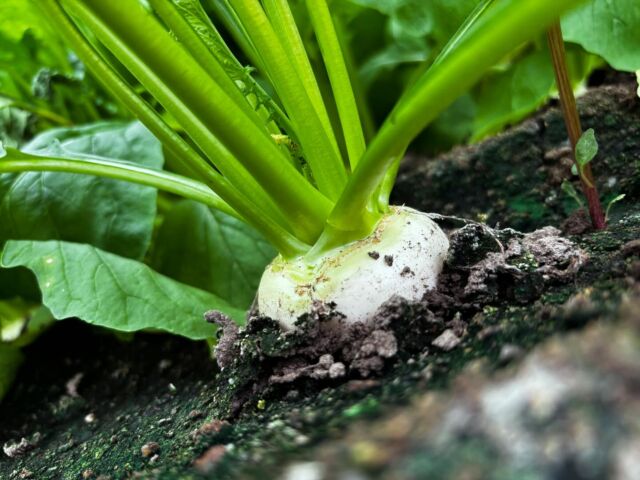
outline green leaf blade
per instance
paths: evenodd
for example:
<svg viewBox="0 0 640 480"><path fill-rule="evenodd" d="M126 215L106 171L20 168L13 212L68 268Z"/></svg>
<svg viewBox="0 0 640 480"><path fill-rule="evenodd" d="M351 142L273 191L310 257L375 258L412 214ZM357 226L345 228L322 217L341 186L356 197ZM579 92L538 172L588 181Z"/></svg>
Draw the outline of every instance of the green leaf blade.
<svg viewBox="0 0 640 480"><path fill-rule="evenodd" d="M237 220L220 212L213 211L205 206L192 201L184 201L179 203L165 215L164 221L157 235L151 265L158 271L186 284L211 292L227 300L234 306L247 310L253 301L262 274L266 266L275 256L276 252L259 233Z"/></svg>
<svg viewBox="0 0 640 480"><path fill-rule="evenodd" d="M204 311L216 308L240 322L244 317L244 311L230 306L227 302L212 294L177 282L156 272L140 262L115 255L87 245L56 241L8 241L0 263L5 268L21 266L29 268L36 276L42 292L43 304L48 307L57 319L77 317L89 323L121 331L129 332L147 329L157 329L194 339L212 338L216 328L203 320Z"/></svg>
<svg viewBox="0 0 640 480"><path fill-rule="evenodd" d="M640 3L636 0L591 0L565 17L562 23L563 35L566 41L578 43L588 51L599 55L605 59L611 66L618 70L633 71L640 69Z"/></svg>
<svg viewBox="0 0 640 480"><path fill-rule="evenodd" d="M596 139L594 130L591 128L584 132L576 144L575 155L576 161L580 168L583 168L594 159L598 152L598 143Z"/></svg>
<svg viewBox="0 0 640 480"><path fill-rule="evenodd" d="M150 244L156 210L156 191L152 188L127 184L121 181L63 173L29 172L18 174L0 174L0 245L10 239L48 240L55 239L91 244L108 251L139 260L144 256ZM52 130L41 134L22 149L33 154L64 158L80 158L87 155L128 161L153 169L159 169L163 163L162 146L140 123L120 123L102 122L86 126Z"/></svg>

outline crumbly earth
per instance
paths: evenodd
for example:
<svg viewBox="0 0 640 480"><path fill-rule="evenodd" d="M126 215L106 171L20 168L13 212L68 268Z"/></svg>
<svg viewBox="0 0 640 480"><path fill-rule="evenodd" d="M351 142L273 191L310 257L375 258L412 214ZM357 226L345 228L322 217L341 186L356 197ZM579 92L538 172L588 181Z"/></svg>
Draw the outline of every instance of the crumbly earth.
<svg viewBox="0 0 640 480"><path fill-rule="evenodd" d="M308 391L323 386L334 386L351 379L365 379L378 376L401 356L420 355L427 358L432 348L448 351L456 347L467 333L468 321L488 306L501 302L528 303L535 300L550 286L560 286L574 279L578 270L588 261L588 255L569 239L563 237L558 229L547 227L525 234L510 230L494 230L482 224L433 214L431 218L449 231L450 252L441 275L437 290L428 292L420 303L410 304L401 297L390 299L369 322L345 323L341 314L330 305L318 304L310 314L300 317L294 330L283 331L276 321L256 315L250 316L246 328L238 329L231 319L210 311L205 317L221 327L222 334L214 353L222 369L215 398L219 404L229 403L229 416L235 417L245 404L257 396L270 399L282 398L294 389Z"/></svg>
<svg viewBox="0 0 640 480"><path fill-rule="evenodd" d="M640 252L640 173L639 102L629 95L631 86L597 88L581 101L587 125L597 127L603 160L593 166L607 193L627 193L627 199L614 207L609 231L585 232L566 239L550 228L529 235L446 217L438 219L452 233L453 247L439 291L417 306L392 301L377 327L352 344L327 352L314 351L282 336L266 318L251 322L244 330L259 333L260 345L240 341L241 357L248 351L263 356L235 371L236 355L218 355L225 368L217 369L205 345L160 335L142 334L126 340L71 320L61 322L30 347L16 385L0 408L0 479L156 478L165 479L244 478L305 479L330 478L541 478L631 478L638 469L639 312ZM406 169L395 202L468 218L481 217L528 232L565 221L559 184L542 185L554 163L544 153L562 147L565 138L556 108L495 139L445 157L434 174L416 167L410 190ZM359 370L356 355L343 348L379 357L382 368ZM227 337L228 352L234 352L243 331ZM301 364L281 354L300 348ZM481 194L484 180L493 191L488 198ZM440 209L439 194L453 206ZM455 159L468 158L464 170ZM468 181L469 164L477 178ZM545 166L540 178L530 174ZM319 308L316 317L332 314Z"/></svg>

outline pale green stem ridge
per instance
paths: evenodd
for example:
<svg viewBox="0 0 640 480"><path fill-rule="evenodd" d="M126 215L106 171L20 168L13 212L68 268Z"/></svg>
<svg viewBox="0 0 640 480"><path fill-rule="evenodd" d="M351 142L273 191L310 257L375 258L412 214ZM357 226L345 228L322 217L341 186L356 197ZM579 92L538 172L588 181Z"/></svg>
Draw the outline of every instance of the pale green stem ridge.
<svg viewBox="0 0 640 480"><path fill-rule="evenodd" d="M284 105L285 109L293 124L297 137L301 143L302 151L313 173L314 179L320 191L333 201L339 197L347 181L347 174L335 141L329 134L310 97L309 88L313 89L312 84L306 84L300 76L291 60L290 45L285 48L258 0L234 0L232 5L261 57L267 73Z"/></svg>
<svg viewBox="0 0 640 480"><path fill-rule="evenodd" d="M331 86L338 112L351 169L355 169L358 161L364 152L366 147L364 134L354 93L342 50L326 0L306 0L307 9L318 41Z"/></svg>

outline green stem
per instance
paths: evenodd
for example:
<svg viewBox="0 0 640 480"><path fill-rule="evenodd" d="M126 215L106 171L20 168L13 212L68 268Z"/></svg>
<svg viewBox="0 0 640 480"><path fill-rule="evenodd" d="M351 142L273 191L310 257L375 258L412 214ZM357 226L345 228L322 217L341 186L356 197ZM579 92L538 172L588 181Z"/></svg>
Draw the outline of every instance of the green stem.
<svg viewBox="0 0 640 480"><path fill-rule="evenodd" d="M7 149L7 157L0 157L0 173L18 173L32 171L60 172L93 175L100 177L122 180L151 187L197 201L222 211L243 221L239 214L203 183L178 175L164 171L145 168L132 163L121 161L108 161L91 158L66 159L25 154L11 149Z"/></svg>
<svg viewBox="0 0 640 480"><path fill-rule="evenodd" d="M265 215L266 204L262 204L259 209L256 204L260 197L252 196L250 200L239 192L223 177L195 152L195 150L167 125L154 110L149 107L122 78L107 65L69 20L55 0L42 0L41 5L48 19L69 44L74 46L75 51L92 72L97 80L116 98L120 101L142 121L172 154L169 158L174 158L188 171L192 171L217 193L252 226L263 233L268 240L285 256L295 256L305 248L298 248L293 241L287 239L290 235L283 225L275 222L270 215Z"/></svg>
<svg viewBox="0 0 640 480"><path fill-rule="evenodd" d="M278 124L287 131L293 131L289 120L279 106L264 90L251 75L251 68L245 68L237 59L226 44L217 29L210 21L198 0L175 0L170 4L163 0L151 0L151 4L183 45L191 52L193 57L215 78L221 75L218 71L218 67L214 63L224 70L236 89L240 91L246 100L257 112L263 124L267 126L270 134L281 134Z"/></svg>
<svg viewBox="0 0 640 480"><path fill-rule="evenodd" d="M362 159L328 220L327 236L341 236L341 241L358 238L372 230L381 215L370 209L371 197L382 182L388 169L397 161L398 152L402 152L424 127L478 80L484 72L516 46L534 37L564 11L580 3L580 0L512 0L503 2L486 12L464 37L453 51L437 65L427 71L414 88L413 94L400 104L385 122ZM332 243L325 239L326 244Z"/></svg>
<svg viewBox="0 0 640 480"><path fill-rule="evenodd" d="M4 98L10 101L9 102L8 107L13 107L30 112L42 118L50 121L56 124L66 126L71 126L73 123L67 118L61 116L56 113L36 105L33 105L27 102L13 98L5 94L0 94L0 98Z"/></svg>
<svg viewBox="0 0 640 480"><path fill-rule="evenodd" d="M493 4L494 0L482 0L466 18L453 36L448 41L431 65L426 63L416 73L415 77L419 78L427 68L432 68L442 62L457 46L465 37L472 27L481 17L488 8ZM396 159L391 168L388 169L376 195L379 209L382 212L386 211L389 203L389 198L391 194L402 159L406 151L406 147L396 154ZM397 105L402 103L413 95L415 84L406 90L398 101Z"/></svg>
<svg viewBox="0 0 640 480"><path fill-rule="evenodd" d="M337 107L351 170L354 170L366 147L363 129L357 105L343 53L326 0L306 0L307 9L317 38L330 82L334 99Z"/></svg>
<svg viewBox="0 0 640 480"><path fill-rule="evenodd" d="M229 0L210 0L207 2L219 20L230 34L233 39L238 45L242 51L248 58L251 64L267 75L261 59L257 51L245 29L239 20L235 12L229 3Z"/></svg>
<svg viewBox="0 0 640 480"><path fill-rule="evenodd" d="M295 28L291 21L285 21L287 17L278 17L278 22L284 22L279 30L281 37L275 31L258 0L236 0L233 5L238 16L244 26L264 63L267 73L284 105L285 109L291 120L305 157L310 167L319 190L331 200L337 199L346 183L347 175L335 139L331 133L327 131L326 124L318 113L310 95L317 87L316 82L306 82L295 68L301 54L295 49L298 42L290 29ZM289 42L284 44L280 38L286 38Z"/></svg>
<svg viewBox="0 0 640 480"><path fill-rule="evenodd" d="M219 85L229 98L233 100L254 123L260 128L267 125L255 113L246 100L237 86L217 59L187 21L178 11L174 5L166 0L149 0L150 4L181 44L207 73Z"/></svg>
<svg viewBox="0 0 640 480"><path fill-rule="evenodd" d="M135 1L102 2L98 0L65 0L75 17L91 28L94 33L138 79L181 125L185 131L236 188L248 198L259 198L263 188L268 196L256 202L266 207L273 201L297 236L305 241L313 241L319 233L330 206L327 200L305 180L303 176L289 163L265 130L260 130L208 75L169 35L152 16ZM91 4L90 10L83 3Z"/></svg>
<svg viewBox="0 0 640 480"><path fill-rule="evenodd" d="M338 38L352 85L362 123L366 141L372 139L375 135L377 129L364 87L363 86L350 44L344 31L344 27L339 18L334 18L334 22Z"/></svg>
<svg viewBox="0 0 640 480"><path fill-rule="evenodd" d="M0 173L17 173L38 171L59 172L91 175L125 181L151 187L197 201L214 208L218 209L243 221L248 221L221 198L204 184L194 180L164 171L144 168L137 165L119 161L108 161L87 156L84 158L66 159L25 154L13 149L7 149L4 156L0 156ZM267 219L261 218L256 219L249 217L252 223L258 226L268 239L285 257L289 258L301 255L308 250L309 246L301 242L288 232ZM252 217L255 209L248 211Z"/></svg>
<svg viewBox="0 0 640 480"><path fill-rule="evenodd" d="M337 141L321 91L320 87L304 45L287 0L266 0L263 4L267 15L281 43L290 53L290 59L292 64L305 87L310 100L330 140L337 146Z"/></svg>

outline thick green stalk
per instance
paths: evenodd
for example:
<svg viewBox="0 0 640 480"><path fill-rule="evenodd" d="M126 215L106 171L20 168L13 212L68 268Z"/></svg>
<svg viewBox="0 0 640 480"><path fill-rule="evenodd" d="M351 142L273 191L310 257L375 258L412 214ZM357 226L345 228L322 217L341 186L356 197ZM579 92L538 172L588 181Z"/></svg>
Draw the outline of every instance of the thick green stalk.
<svg viewBox="0 0 640 480"><path fill-rule="evenodd" d="M66 159L25 154L13 149L7 149L4 153L0 150L0 173L16 173L42 171L93 175L106 178L121 180L151 187L197 201L257 226L271 244L285 257L296 257L307 251L309 247L266 217L255 214L255 207L249 210L249 220L241 215L204 184L194 180L164 171L148 169L126 162L107 161L86 156L84 158ZM223 186L222 191L227 194Z"/></svg>
<svg viewBox="0 0 640 480"><path fill-rule="evenodd" d="M239 46L243 53L248 57L250 64L254 66L266 75L267 75L261 59L253 43L229 2L229 0L208 0L208 4L224 27L231 35L233 39Z"/></svg>
<svg viewBox="0 0 640 480"><path fill-rule="evenodd" d="M148 0L151 6L164 22L187 52L194 58L207 73L224 91L244 112L259 128L266 128L267 123L264 118L257 116L255 112L228 73L187 21L179 12L174 5L166 0Z"/></svg>
<svg viewBox="0 0 640 480"><path fill-rule="evenodd" d="M371 231L380 216L370 209L371 197L382 182L387 171L397 159L397 154L407 147L412 139L453 101L470 87L493 65L511 50L520 44L534 37L567 9L579 4L581 0L512 0L503 2L488 10L450 54L433 68L429 69L417 83L412 96L399 105L385 122L353 174L343 194L329 218L322 243L329 245L337 241L342 242L353 240Z"/></svg>
<svg viewBox="0 0 640 480"><path fill-rule="evenodd" d="M286 218L297 236L306 241L312 241L318 234L321 223L327 215L329 204L286 159L270 137L245 116L243 112L182 48L169 35L152 16L135 2L124 0L114 3L95 0L68 0L64 2L83 23L90 26L96 35L174 117L200 148L216 165L229 181L248 198L264 189ZM90 4L92 9L87 9L85 4Z"/></svg>
<svg viewBox="0 0 640 480"><path fill-rule="evenodd" d="M359 74L358 67L356 64L351 46L349 42L342 23L339 18L334 17L334 23L339 42L344 56L344 60L346 65L357 104L359 113L361 119L366 141L371 140L375 135L377 129L366 93Z"/></svg>
<svg viewBox="0 0 640 480"><path fill-rule="evenodd" d="M219 195L252 226L263 233L268 240L285 256L295 256L304 250L303 246L290 239L290 234L283 225L275 222L270 215L265 214L267 206L261 203L259 209L256 205L256 197L246 198L204 160L149 107L97 54L69 20L55 0L42 0L41 5L49 21L56 27L56 31L71 45L99 82L116 98L120 101L142 121L173 155L185 169L193 171L206 184Z"/></svg>
<svg viewBox="0 0 640 480"><path fill-rule="evenodd" d="M425 63L416 73L415 77L419 78L427 68L433 68L447 57L465 37L472 27L482 16L489 7L493 4L494 0L481 0L466 18L462 24L455 33L448 41L431 65ZM400 163L405 154L406 148L396 153L396 159L392 167L388 169L376 195L379 210L383 213L387 209L390 195L392 191L400 165ZM396 104L401 105L407 98L411 98L414 92L415 84L406 90ZM373 197L371 201L377 201Z"/></svg>
<svg viewBox="0 0 640 480"><path fill-rule="evenodd" d="M337 143L327 107L323 99L322 93L298 29L292 12L289 6L288 0L265 0L263 4L267 15L281 43L289 53L290 59L297 73L304 85L310 100L325 130L327 135L337 148Z"/></svg>
<svg viewBox="0 0 640 480"><path fill-rule="evenodd" d="M251 38L265 66L267 73L284 105L285 109L293 124L296 135L300 142L304 156L310 167L319 190L330 199L335 200L340 196L347 179L347 174L335 141L329 136L324 124L317 112L308 93L314 86L303 82L289 56L296 54L289 51L289 46L285 47L276 33L258 0L236 0L232 3L237 14ZM295 45L295 40L291 37L291 45Z"/></svg>
<svg viewBox="0 0 640 480"><path fill-rule="evenodd" d="M199 0L172 0L172 3L193 31L225 70L230 78L236 83L252 106L260 112L266 120L274 120L269 122L270 127L274 122L288 132L293 131L289 120L276 102L262 87L251 74L252 68L243 66L230 49L215 26L211 21L202 7ZM281 133L276 126L274 130L270 128L270 133L275 134Z"/></svg>
<svg viewBox="0 0 640 480"><path fill-rule="evenodd" d="M357 105L343 53L326 0L306 0L307 9L316 35L327 71L338 112L351 169L355 169L358 161L364 152L366 147L363 129Z"/></svg>
<svg viewBox="0 0 640 480"><path fill-rule="evenodd" d="M109 161L93 158L88 158L69 159L26 154L12 149L7 149L6 156L0 156L0 173L19 173L31 171L58 172L84 174L130 182L151 187L197 201L222 211L241 220L241 216L214 192L204 184L186 177L164 171L145 168L132 163L121 161Z"/></svg>
<svg viewBox="0 0 640 480"><path fill-rule="evenodd" d="M267 216L278 223L282 228L289 229L287 222L274 205L271 214L269 209L271 204L265 193L266 201L261 200L261 191L257 191L250 197L254 202L249 201L196 152L193 148L168 126L151 107L135 93L131 87L94 51L92 47L70 21L55 0L42 0L41 5L50 22L69 44L74 46L75 51L92 72L97 80L116 98L120 101L136 116L141 120L172 154L168 158L177 160L181 169L197 177L218 193L253 225L258 228L254 220ZM259 214L252 213L257 200L261 206Z"/></svg>

